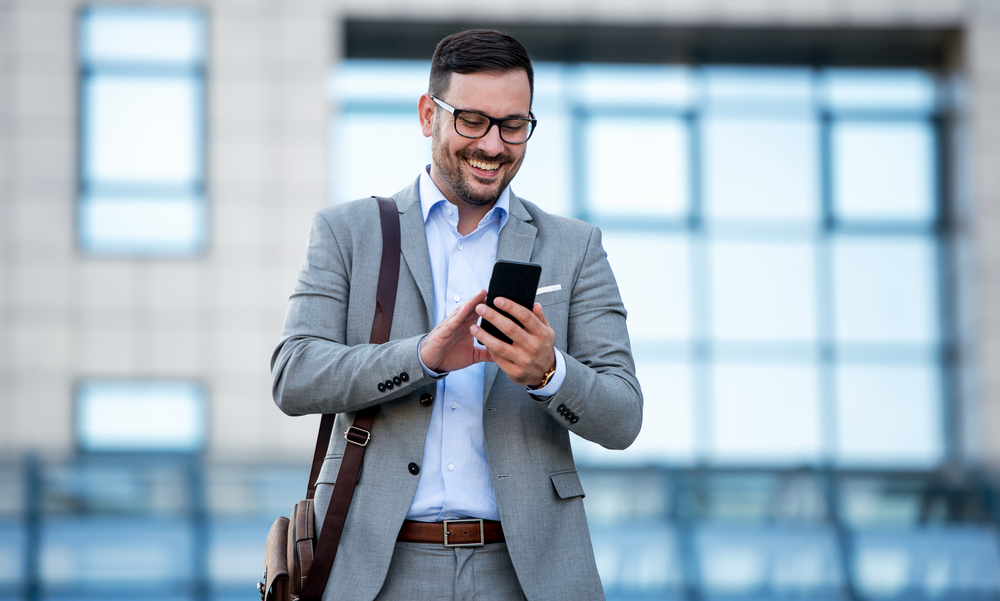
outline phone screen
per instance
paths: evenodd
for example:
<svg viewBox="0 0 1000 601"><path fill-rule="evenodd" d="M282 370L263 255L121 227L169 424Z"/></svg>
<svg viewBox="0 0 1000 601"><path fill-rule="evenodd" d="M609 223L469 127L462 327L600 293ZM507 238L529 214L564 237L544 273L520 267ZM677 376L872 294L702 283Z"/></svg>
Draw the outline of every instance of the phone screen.
<svg viewBox="0 0 1000 601"><path fill-rule="evenodd" d="M533 307L535 296L540 278L541 268L539 264L502 260L497 260L494 266L487 295L486 304L513 321L523 328L522 324L505 312L495 307L494 302L495 298L502 297L513 301L529 309ZM512 343L511 339L484 318L481 323L481 327L495 337L507 343Z"/></svg>

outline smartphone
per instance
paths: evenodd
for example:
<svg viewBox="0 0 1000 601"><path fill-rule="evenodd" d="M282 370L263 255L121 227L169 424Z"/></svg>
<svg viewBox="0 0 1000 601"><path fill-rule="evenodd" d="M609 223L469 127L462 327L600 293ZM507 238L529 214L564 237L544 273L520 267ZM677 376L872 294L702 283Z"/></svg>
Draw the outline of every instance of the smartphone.
<svg viewBox="0 0 1000 601"><path fill-rule="evenodd" d="M494 300L498 297L503 297L532 310L541 272L541 266L537 264L503 260L497 260L494 266L486 300L486 304L522 327L523 325L507 313L495 307ZM484 318L481 322L481 327L495 337L507 343L512 343L511 339Z"/></svg>

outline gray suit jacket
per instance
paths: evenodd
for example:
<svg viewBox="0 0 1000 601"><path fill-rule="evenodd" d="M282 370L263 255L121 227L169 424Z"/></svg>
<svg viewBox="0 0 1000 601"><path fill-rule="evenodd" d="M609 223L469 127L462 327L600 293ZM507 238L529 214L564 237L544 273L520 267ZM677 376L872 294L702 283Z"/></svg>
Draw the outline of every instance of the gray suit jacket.
<svg viewBox="0 0 1000 601"><path fill-rule="evenodd" d="M420 465L432 407L420 404L421 395L435 395L435 382L425 376L418 359L418 342L433 326L432 277L416 182L394 196L400 215L402 255L395 313L388 344L369 344L381 250L381 232L376 200L369 198L320 210L313 220L307 251L288 310L281 340L272 357L273 397L280 409L289 415L337 413L336 425L317 486L317 524L323 519L346 442L343 435L360 408L381 404L324 600L371 600L378 594L387 572L397 534L413 498L418 480L408 466ZM571 452L569 431L612 449L629 447L641 428L642 396L634 371L622 302L596 227L553 215L511 195L509 219L500 234L497 258L541 263L541 287L559 284L562 289L538 296L568 366L562 389L547 402L537 402L491 363L486 364L483 415L485 446L508 549L523 590L529 599L542 601L603 599L582 501L584 493ZM377 384L406 371L408 382L380 393ZM573 424L557 410L563 405L580 418Z"/></svg>

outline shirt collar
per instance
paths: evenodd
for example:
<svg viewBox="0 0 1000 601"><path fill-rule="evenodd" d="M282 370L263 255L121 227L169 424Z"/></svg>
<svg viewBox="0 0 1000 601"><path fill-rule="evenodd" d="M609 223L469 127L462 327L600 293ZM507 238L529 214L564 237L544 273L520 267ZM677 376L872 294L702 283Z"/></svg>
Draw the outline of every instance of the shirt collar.
<svg viewBox="0 0 1000 601"><path fill-rule="evenodd" d="M432 209L439 204L448 202L429 174L430 164L425 169L421 170L419 181L419 194L423 219L426 224ZM509 214L510 198L510 186L508 185L502 192L499 198L492 208L484 217L482 223L487 222L495 215L499 215L500 229L505 225Z"/></svg>

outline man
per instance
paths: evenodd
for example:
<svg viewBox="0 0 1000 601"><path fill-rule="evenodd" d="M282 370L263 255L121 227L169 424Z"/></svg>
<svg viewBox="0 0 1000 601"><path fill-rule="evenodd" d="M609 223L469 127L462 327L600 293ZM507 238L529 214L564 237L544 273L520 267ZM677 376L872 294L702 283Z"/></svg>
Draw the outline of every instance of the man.
<svg viewBox="0 0 1000 601"><path fill-rule="evenodd" d="M393 196L400 216L402 256L390 343L369 345L381 248L378 208L371 198L323 209L313 219L307 254L287 314L282 340L272 358L274 402L287 414L337 413L336 426L317 486L316 519L321 525L346 443L343 436L358 409L380 404L362 469L324 599L536 599L541 601L603 599L582 502L583 492L572 457L568 431L610 448L625 448L637 437L641 422L642 398L629 348L624 309L596 227L548 214L511 193L509 185L523 161L532 128L533 69L526 49L514 39L494 31L476 30L451 35L440 42L432 60L429 93L419 97L418 112L423 134L432 139L432 163L412 185ZM496 303L523 324L523 329L483 303L493 264L498 259L529 261L543 266L539 293L532 311L500 298ZM445 547L442 521L473 518L450 527L483 531L484 545L467 548ZM513 339L506 345L476 325L482 316ZM370 159L392 166L393 144L387 140L383 154Z"/></svg>

